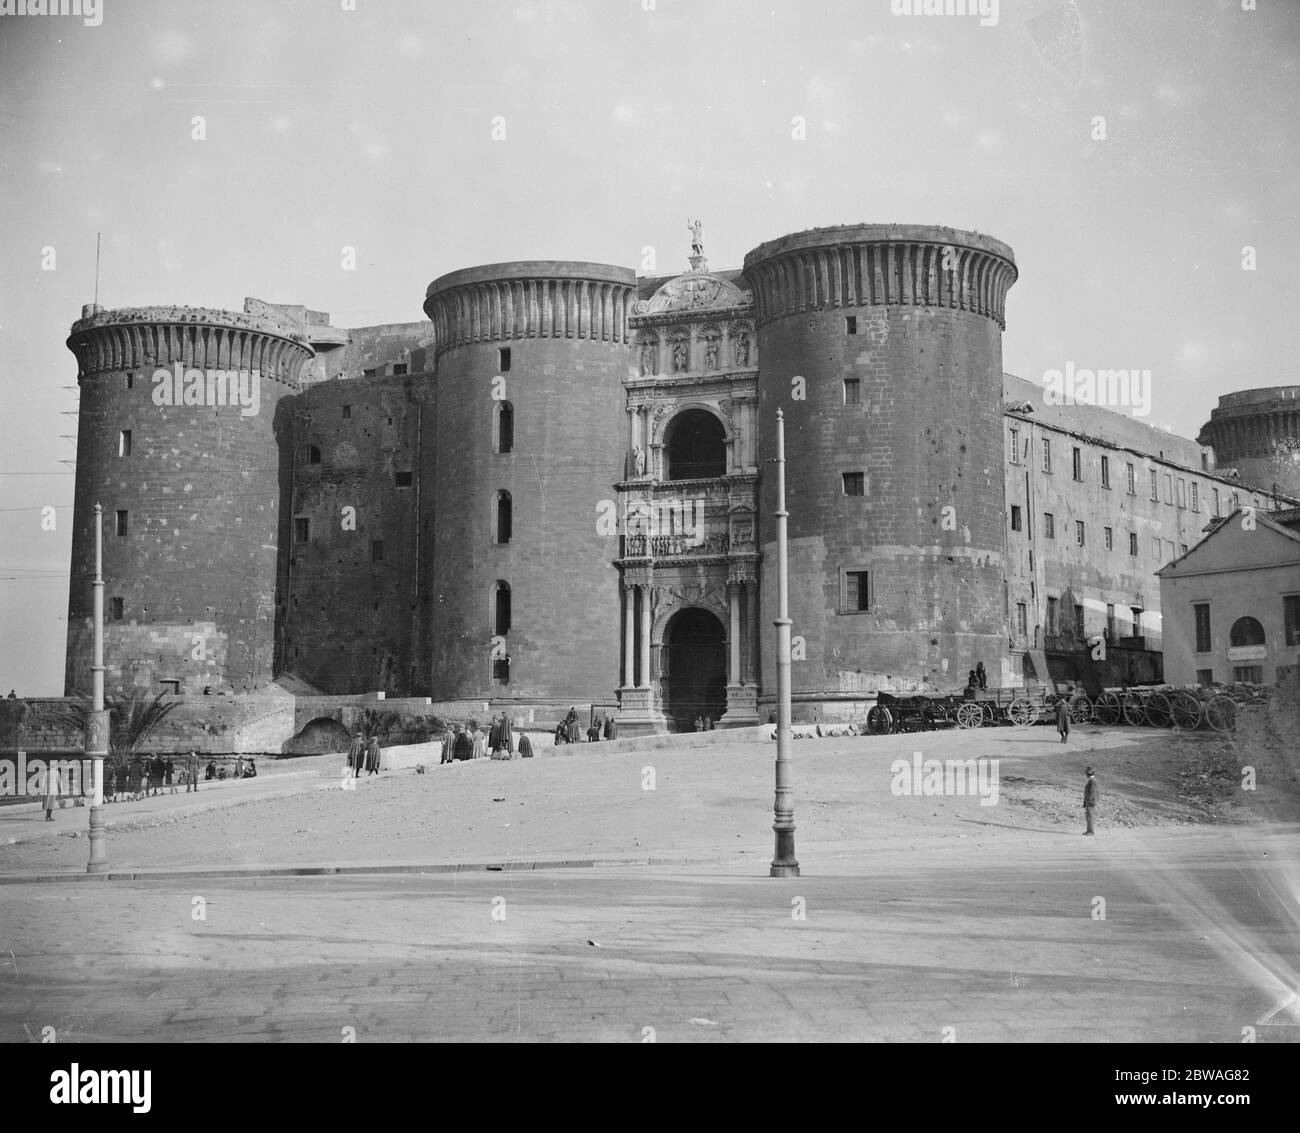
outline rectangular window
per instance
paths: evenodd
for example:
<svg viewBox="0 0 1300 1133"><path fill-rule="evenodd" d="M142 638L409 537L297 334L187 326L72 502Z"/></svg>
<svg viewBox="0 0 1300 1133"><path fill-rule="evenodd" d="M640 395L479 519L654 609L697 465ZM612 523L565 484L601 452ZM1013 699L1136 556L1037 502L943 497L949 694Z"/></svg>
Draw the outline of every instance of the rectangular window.
<svg viewBox="0 0 1300 1133"><path fill-rule="evenodd" d="M870 611L869 572L864 570L844 570L842 576L841 613L855 613Z"/></svg>
<svg viewBox="0 0 1300 1133"><path fill-rule="evenodd" d="M1055 534L1054 515L1051 513L1044 513L1044 537L1047 539L1055 539Z"/></svg>
<svg viewBox="0 0 1300 1133"><path fill-rule="evenodd" d="M1085 606L1076 604L1074 607L1074 631L1076 639L1081 640L1085 637Z"/></svg>
<svg viewBox="0 0 1300 1133"><path fill-rule="evenodd" d="M1129 533L1129 551L1130 555L1136 557L1138 554L1138 536L1134 533Z"/></svg>
<svg viewBox="0 0 1300 1133"><path fill-rule="evenodd" d="M1174 504L1173 485L1173 479L1172 474L1166 473L1164 476L1164 503L1169 504Z"/></svg>
<svg viewBox="0 0 1300 1133"><path fill-rule="evenodd" d="M119 457L129 457L131 454L132 436L132 430L122 430L119 434Z"/></svg>
<svg viewBox="0 0 1300 1133"><path fill-rule="evenodd" d="M1212 516L1217 519L1220 515L1220 497L1218 488L1212 488Z"/></svg>
<svg viewBox="0 0 1300 1133"><path fill-rule="evenodd" d="M497 658L492 661L492 672L493 680L502 683L508 683L509 677L509 658Z"/></svg>
<svg viewBox="0 0 1300 1133"><path fill-rule="evenodd" d="M1042 443L1042 471L1049 473L1052 471L1051 457L1051 445L1050 438L1044 437Z"/></svg>
<svg viewBox="0 0 1300 1133"><path fill-rule="evenodd" d="M1176 557L1175 552L1175 544L1171 541L1165 540L1165 546L1166 562L1171 562Z"/></svg>
<svg viewBox="0 0 1300 1133"><path fill-rule="evenodd" d="M1009 428L1009 462L1014 465L1020 464L1019 447L1019 430L1016 428Z"/></svg>
<svg viewBox="0 0 1300 1133"><path fill-rule="evenodd" d="M865 496L865 474L861 472L842 473L843 487L843 495L848 496Z"/></svg>
<svg viewBox="0 0 1300 1133"><path fill-rule="evenodd" d="M1152 543L1152 550L1153 556L1157 562L1161 562L1161 542L1159 538L1153 538Z"/></svg>
<svg viewBox="0 0 1300 1133"><path fill-rule="evenodd" d="M1287 647L1300 646L1300 595L1285 595L1283 599L1284 640Z"/></svg>
<svg viewBox="0 0 1300 1133"><path fill-rule="evenodd" d="M1102 455L1100 459L1101 464L1100 469L1102 487L1108 490L1111 486L1110 481L1110 464L1108 455Z"/></svg>
<svg viewBox="0 0 1300 1133"><path fill-rule="evenodd" d="M1177 483L1177 507L1186 509L1187 505L1187 484L1185 478L1179 477Z"/></svg>
<svg viewBox="0 0 1300 1133"><path fill-rule="evenodd" d="M1229 493L1229 510L1235 512L1239 506L1239 497L1237 491L1234 490Z"/></svg>
<svg viewBox="0 0 1300 1133"><path fill-rule="evenodd" d="M406 363L395 363L393 366L393 376L402 376L408 374L409 365Z"/></svg>
<svg viewBox="0 0 1300 1133"><path fill-rule="evenodd" d="M110 597L109 620L114 621L120 621L124 620L124 597Z"/></svg>
<svg viewBox="0 0 1300 1133"><path fill-rule="evenodd" d="M1109 526L1104 528L1104 546L1107 551L1113 550L1113 529Z"/></svg>
<svg viewBox="0 0 1300 1133"><path fill-rule="evenodd" d="M861 403L861 395L860 391L861 383L859 378L846 378L843 383L844 401L844 405L856 405Z"/></svg>
<svg viewBox="0 0 1300 1133"><path fill-rule="evenodd" d="M858 332L856 316L846 316L846 333L849 335L856 335Z"/></svg>
<svg viewBox="0 0 1300 1133"><path fill-rule="evenodd" d="M1214 682L1213 669L1199 669L1195 671L1198 684L1202 687L1210 687Z"/></svg>
<svg viewBox="0 0 1300 1133"><path fill-rule="evenodd" d="M1080 448L1076 446L1072 448L1072 478L1077 482L1082 481L1082 453Z"/></svg>
<svg viewBox="0 0 1300 1133"><path fill-rule="evenodd" d="M1085 526L1083 521L1075 520L1075 537L1077 546L1085 546Z"/></svg>
<svg viewBox="0 0 1300 1133"><path fill-rule="evenodd" d="M1179 543L1179 552L1180 556L1186 555L1189 549L1187 544L1183 543Z"/></svg>
<svg viewBox="0 0 1300 1133"><path fill-rule="evenodd" d="M308 543L310 536L310 520L306 517L294 517L294 542L299 544Z"/></svg>
<svg viewBox="0 0 1300 1133"><path fill-rule="evenodd" d="M1116 617L1114 603L1109 603L1106 608L1106 632L1108 640L1114 640L1116 636Z"/></svg>
<svg viewBox="0 0 1300 1133"><path fill-rule="evenodd" d="M363 377L367 378L371 378L375 376L376 372L375 368L367 368L363 370Z"/></svg>
<svg viewBox="0 0 1300 1133"><path fill-rule="evenodd" d="M1127 495L1136 495L1135 480L1135 466L1131 463L1126 463L1127 490Z"/></svg>
<svg viewBox="0 0 1300 1133"><path fill-rule="evenodd" d="M132 390L134 386L134 374L129 372L125 376L125 381L126 389Z"/></svg>
<svg viewBox="0 0 1300 1133"><path fill-rule="evenodd" d="M1259 684L1263 683L1263 667L1259 665L1249 665L1245 666L1233 666L1233 680L1239 682L1246 682Z"/></svg>
<svg viewBox="0 0 1300 1133"><path fill-rule="evenodd" d="M1211 638L1210 605L1206 603L1197 603L1193 606L1195 623L1196 653L1207 653L1212 651Z"/></svg>
<svg viewBox="0 0 1300 1133"><path fill-rule="evenodd" d="M384 560L384 544L382 540L373 540L371 545L372 553L372 562L379 562Z"/></svg>
<svg viewBox="0 0 1300 1133"><path fill-rule="evenodd" d="M511 348L498 348L499 362L499 372L504 373L509 371L511 367Z"/></svg>
<svg viewBox="0 0 1300 1133"><path fill-rule="evenodd" d="M1150 472L1150 500L1158 502L1159 497L1158 494L1158 481L1159 475L1157 470L1153 469Z"/></svg>
<svg viewBox="0 0 1300 1133"><path fill-rule="evenodd" d="M1142 628L1142 624L1143 608L1130 607L1132 622L1132 635L1135 639L1143 637Z"/></svg>
<svg viewBox="0 0 1300 1133"><path fill-rule="evenodd" d="M1027 637L1027 608L1026 604L1022 602L1017 602L1017 627L1018 635L1022 638Z"/></svg>
<svg viewBox="0 0 1300 1133"><path fill-rule="evenodd" d="M1047 600L1046 631L1047 636L1054 637L1059 634L1059 598L1049 596Z"/></svg>
<svg viewBox="0 0 1300 1133"><path fill-rule="evenodd" d="M1199 513L1200 509L1199 496L1199 484L1193 481L1190 486L1191 500L1191 510L1195 513Z"/></svg>
<svg viewBox="0 0 1300 1133"><path fill-rule="evenodd" d="M1011 529L1014 531L1021 531L1022 527L1022 520L1021 507L1018 505L1011 505Z"/></svg>
<svg viewBox="0 0 1300 1133"><path fill-rule="evenodd" d="M406 470L395 472L395 486L398 488L409 488L413 486L413 475L412 471Z"/></svg>
<svg viewBox="0 0 1300 1133"><path fill-rule="evenodd" d="M342 417L346 419L351 417L352 406L349 404L341 405Z"/></svg>
<svg viewBox="0 0 1300 1133"><path fill-rule="evenodd" d="M115 532L118 537L125 537L128 533L128 510L116 510L115 515Z"/></svg>

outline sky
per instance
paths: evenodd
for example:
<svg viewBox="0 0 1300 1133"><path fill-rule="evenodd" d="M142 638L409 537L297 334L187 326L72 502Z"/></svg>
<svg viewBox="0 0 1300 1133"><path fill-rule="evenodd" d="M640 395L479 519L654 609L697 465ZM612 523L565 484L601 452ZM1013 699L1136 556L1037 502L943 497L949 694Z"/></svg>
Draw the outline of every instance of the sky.
<svg viewBox="0 0 1300 1133"><path fill-rule="evenodd" d="M328 311L336 327L419 321L426 284L457 267L547 257L621 264L654 276L687 269L687 218L700 218L710 267L733 268L759 243L806 228L849 223L935 223L990 234L1013 247L1021 276L1008 296L1004 367L1033 381L1065 366L1151 370L1151 423L1194 437L1224 392L1296 382L1297 330L1300 3L1295 0L1004 0L973 14L907 14L908 0L522 0L170 0L100 0L95 14L0 15L0 694L61 695L65 644L76 409L76 365L64 339L95 291L97 234L101 234L99 302L108 307L166 303L240 310L246 295Z"/></svg>

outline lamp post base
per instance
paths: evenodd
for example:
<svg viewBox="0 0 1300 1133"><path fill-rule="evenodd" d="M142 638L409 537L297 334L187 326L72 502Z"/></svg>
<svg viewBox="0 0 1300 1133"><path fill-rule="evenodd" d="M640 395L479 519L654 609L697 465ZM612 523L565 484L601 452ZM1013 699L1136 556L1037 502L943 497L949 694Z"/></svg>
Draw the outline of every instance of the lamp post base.
<svg viewBox="0 0 1300 1133"><path fill-rule="evenodd" d="M770 867L770 877L800 877L800 868L795 856L794 837L795 827L792 825L785 827L774 825L776 836L775 855Z"/></svg>
<svg viewBox="0 0 1300 1133"><path fill-rule="evenodd" d="M105 850L106 826L102 805L90 807L89 824L89 859L86 869L88 873L107 873L109 868Z"/></svg>

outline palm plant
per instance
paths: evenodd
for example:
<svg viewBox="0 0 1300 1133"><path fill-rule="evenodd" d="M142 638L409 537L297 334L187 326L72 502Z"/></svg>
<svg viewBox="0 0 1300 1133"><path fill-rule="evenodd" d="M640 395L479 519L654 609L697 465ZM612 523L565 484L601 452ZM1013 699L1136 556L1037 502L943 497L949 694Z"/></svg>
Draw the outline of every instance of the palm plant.
<svg viewBox="0 0 1300 1133"><path fill-rule="evenodd" d="M132 689L126 696L105 695L105 706L110 713L108 765L115 771L128 765L147 739L180 703L179 699L164 700L168 691L159 692L151 701L140 689ZM52 711L51 715L57 723L84 734L92 707L90 698L78 693L77 699Z"/></svg>

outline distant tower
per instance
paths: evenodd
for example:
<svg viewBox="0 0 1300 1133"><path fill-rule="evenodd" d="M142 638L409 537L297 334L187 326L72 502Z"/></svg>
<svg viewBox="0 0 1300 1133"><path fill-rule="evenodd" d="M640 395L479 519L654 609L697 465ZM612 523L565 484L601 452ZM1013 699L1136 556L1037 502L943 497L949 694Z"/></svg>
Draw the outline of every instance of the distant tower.
<svg viewBox="0 0 1300 1133"><path fill-rule="evenodd" d="M104 506L105 647L106 685L111 691L137 687L151 694L171 686L188 693L254 690L275 677L279 594L285 577L290 533L286 510L290 475L289 396L314 352L287 323L235 312L181 307L106 310L88 304L66 342L78 360L80 399L65 691L89 690L94 504Z"/></svg>
<svg viewBox="0 0 1300 1133"><path fill-rule="evenodd" d="M1218 468L1235 467L1245 483L1267 492L1275 485L1280 492L1293 496L1300 495L1300 386L1251 389L1224 395L1199 433L1198 443L1213 447Z"/></svg>
<svg viewBox="0 0 1300 1133"><path fill-rule="evenodd" d="M1018 275L1010 247L983 235L930 226L867 225L809 230L762 244L745 257L745 276L754 293L759 347L759 463L765 470L774 456L775 410L784 409L790 577L790 610L796 642L792 689L796 701L840 698L875 689L960 686L979 660L995 673L1008 647L1003 587L1004 483L1001 395L1004 300ZM774 476L763 475L761 487L761 541L765 563L774 561ZM775 607L774 570L764 570L764 619ZM763 651L763 689L775 686L774 657Z"/></svg>
<svg viewBox="0 0 1300 1133"><path fill-rule="evenodd" d="M627 431L624 386L630 360L626 316L635 297L635 273L627 268L582 262L534 261L481 266L449 273L430 284L423 309L434 322L437 360L432 569L432 691L435 699L475 698L579 701L614 696L620 673L619 544L613 516L614 484L624 477Z"/></svg>

